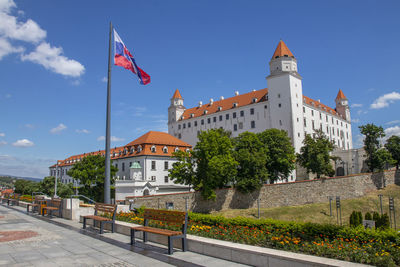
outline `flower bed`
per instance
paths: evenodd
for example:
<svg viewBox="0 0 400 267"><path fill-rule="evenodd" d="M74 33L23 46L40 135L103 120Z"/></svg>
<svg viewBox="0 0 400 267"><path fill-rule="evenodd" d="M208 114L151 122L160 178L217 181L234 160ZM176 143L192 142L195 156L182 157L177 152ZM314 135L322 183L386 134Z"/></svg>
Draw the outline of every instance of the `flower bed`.
<svg viewBox="0 0 400 267"><path fill-rule="evenodd" d="M325 224L286 222L267 219L260 220L240 217L230 219L218 216L214 216L194 213L189 213L189 217L188 234L229 241L308 254L312 255L332 258L336 259L380 266L400 266L400 234L392 230L373 230L365 229L361 227L355 228ZM134 213L126 213L120 212L117 216L117 220L125 221L139 224L143 224L143 218L140 214L136 216ZM167 224L160 222L150 222L150 226L178 230L180 225Z"/></svg>

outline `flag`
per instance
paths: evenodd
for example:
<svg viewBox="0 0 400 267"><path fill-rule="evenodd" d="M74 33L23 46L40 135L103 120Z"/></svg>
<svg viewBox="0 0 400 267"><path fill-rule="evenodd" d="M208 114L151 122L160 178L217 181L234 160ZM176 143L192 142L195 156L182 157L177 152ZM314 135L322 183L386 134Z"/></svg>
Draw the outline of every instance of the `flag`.
<svg viewBox="0 0 400 267"><path fill-rule="evenodd" d="M130 70L135 74L136 74L141 84L145 85L149 83L150 83L150 76L140 68L137 65L134 58L128 50L116 31L114 30L114 63L115 65L124 67L126 69Z"/></svg>

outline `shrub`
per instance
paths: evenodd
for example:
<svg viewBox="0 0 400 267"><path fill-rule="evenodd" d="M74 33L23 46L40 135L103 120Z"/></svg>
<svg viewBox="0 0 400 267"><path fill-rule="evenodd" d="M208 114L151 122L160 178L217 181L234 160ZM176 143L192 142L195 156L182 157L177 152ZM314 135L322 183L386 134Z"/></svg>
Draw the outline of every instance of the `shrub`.
<svg viewBox="0 0 400 267"><path fill-rule="evenodd" d="M372 220L372 217L371 213L367 212L365 215L365 220Z"/></svg>

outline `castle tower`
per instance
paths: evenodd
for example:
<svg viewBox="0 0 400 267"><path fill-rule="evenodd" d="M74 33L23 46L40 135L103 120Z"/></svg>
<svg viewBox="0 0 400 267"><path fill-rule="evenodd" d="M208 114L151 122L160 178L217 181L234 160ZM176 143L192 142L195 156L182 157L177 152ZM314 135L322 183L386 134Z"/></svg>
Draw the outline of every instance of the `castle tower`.
<svg viewBox="0 0 400 267"><path fill-rule="evenodd" d="M344 94L340 88L339 91L335 100L336 104L336 111L346 120L350 122L351 120L349 107L347 98Z"/></svg>
<svg viewBox="0 0 400 267"><path fill-rule="evenodd" d="M281 39L269 63L270 67L270 75L266 77L268 85L268 99L270 111L270 122L271 128L275 128L285 130L291 139L296 152L299 153L302 146L302 141L304 138L303 113L303 103L302 78L297 71L297 60L283 41Z"/></svg>
<svg viewBox="0 0 400 267"><path fill-rule="evenodd" d="M180 119L185 110L185 108L183 105L183 99L178 89L176 89L171 99L171 103L168 109L168 133L174 135L174 126L176 122Z"/></svg>

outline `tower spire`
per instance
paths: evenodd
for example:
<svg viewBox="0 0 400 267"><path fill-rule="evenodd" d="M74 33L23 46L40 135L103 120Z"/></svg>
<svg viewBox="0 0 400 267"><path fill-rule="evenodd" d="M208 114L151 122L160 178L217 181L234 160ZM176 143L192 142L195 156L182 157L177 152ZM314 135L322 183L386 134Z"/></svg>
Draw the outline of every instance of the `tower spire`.
<svg viewBox="0 0 400 267"><path fill-rule="evenodd" d="M291 51L289 49L286 45L282 40L280 40L276 49L272 57L272 59L273 59L281 57L290 57L295 58Z"/></svg>
<svg viewBox="0 0 400 267"><path fill-rule="evenodd" d="M175 91L173 96L172 99L182 99L182 97L178 89L175 90L177 91Z"/></svg>
<svg viewBox="0 0 400 267"><path fill-rule="evenodd" d="M348 99L347 98L344 94L340 88L339 91L337 95L336 100L344 99Z"/></svg>

